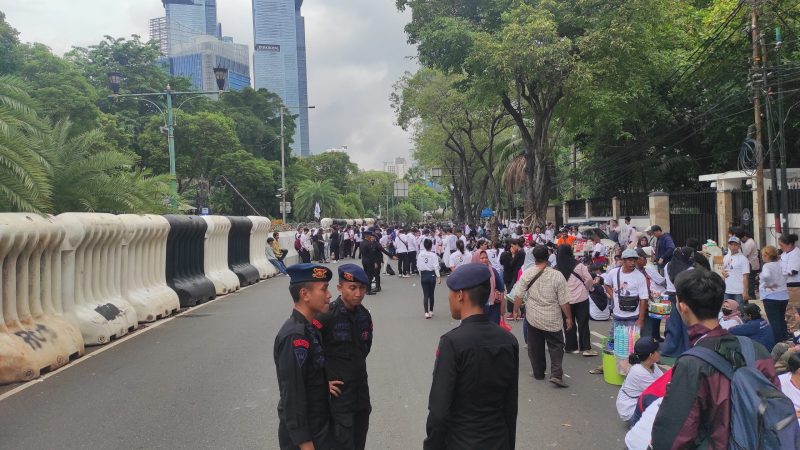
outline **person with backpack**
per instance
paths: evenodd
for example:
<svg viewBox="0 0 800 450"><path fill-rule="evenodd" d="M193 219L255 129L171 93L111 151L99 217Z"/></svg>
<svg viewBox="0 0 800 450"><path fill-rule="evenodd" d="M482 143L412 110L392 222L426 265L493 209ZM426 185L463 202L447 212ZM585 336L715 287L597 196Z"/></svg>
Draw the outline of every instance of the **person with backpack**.
<svg viewBox="0 0 800 450"><path fill-rule="evenodd" d="M780 392L780 385L772 360L764 347L747 338L734 336L720 326L717 318L723 302L726 283L718 274L702 269L683 271L675 281L677 308L682 319L686 323L691 346L675 363L672 378L653 425L652 434L652 449L659 450L706 448L714 450L733 449L800 449L800 429L796 420L785 420L795 416L795 410L789 399Z"/></svg>

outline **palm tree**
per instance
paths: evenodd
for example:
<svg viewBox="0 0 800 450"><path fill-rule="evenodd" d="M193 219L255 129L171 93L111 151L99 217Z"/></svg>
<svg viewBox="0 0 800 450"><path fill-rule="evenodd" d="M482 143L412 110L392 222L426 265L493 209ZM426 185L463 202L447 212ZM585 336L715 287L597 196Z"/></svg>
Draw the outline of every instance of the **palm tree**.
<svg viewBox="0 0 800 450"><path fill-rule="evenodd" d="M314 217L314 211L316 203L319 203L322 214L326 217L335 217L338 212L341 199L338 189L328 180L317 181L313 180L305 180L298 185L296 194L294 196L294 209L296 217L302 220L310 219Z"/></svg>
<svg viewBox="0 0 800 450"><path fill-rule="evenodd" d="M48 209L51 186L48 178L51 168L52 156L47 147L43 145L43 139L47 124L39 118L34 108L34 101L26 94L23 82L15 77L6 75L0 77L0 211L22 211L41 212Z"/></svg>
<svg viewBox="0 0 800 450"><path fill-rule="evenodd" d="M168 175L152 176L148 171L135 167L137 160L136 155L102 147L104 136L100 129L91 130L76 136L70 136L71 123L67 120L56 123L46 137L47 143L55 157L52 181L54 189L53 201L56 212L73 211L90 211L120 213L156 213L169 211L167 204L170 192Z"/></svg>

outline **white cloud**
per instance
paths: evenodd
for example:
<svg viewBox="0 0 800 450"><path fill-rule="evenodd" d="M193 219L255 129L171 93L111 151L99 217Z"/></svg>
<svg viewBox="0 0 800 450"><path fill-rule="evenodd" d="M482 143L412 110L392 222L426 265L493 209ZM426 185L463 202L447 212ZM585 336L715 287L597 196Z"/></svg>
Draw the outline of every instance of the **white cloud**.
<svg viewBox="0 0 800 450"><path fill-rule="evenodd" d="M317 107L310 115L311 146L314 153L346 144L352 159L365 169L382 169L382 163L398 156L409 157L409 135L396 126L388 99L393 83L407 70L415 70L416 64L407 57L415 55L415 50L407 45L403 27L410 19L409 13L397 13L392 0L305 0L303 10L306 21L309 80L309 102ZM148 35L148 19L164 15L161 0L11 0L0 8L7 16L7 21L20 32L23 41L44 43L61 55L73 46L87 46L100 42L105 34L117 37L138 34L146 39ZM223 33L232 37L237 42L253 46L251 0L218 0L218 18L223 27Z"/></svg>

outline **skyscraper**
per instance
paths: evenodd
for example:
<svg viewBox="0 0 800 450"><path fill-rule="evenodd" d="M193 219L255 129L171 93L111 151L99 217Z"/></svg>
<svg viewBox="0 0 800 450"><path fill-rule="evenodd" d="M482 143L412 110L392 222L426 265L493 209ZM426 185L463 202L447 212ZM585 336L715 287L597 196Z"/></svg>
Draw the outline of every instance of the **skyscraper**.
<svg viewBox="0 0 800 450"><path fill-rule="evenodd" d="M217 0L162 0L166 16L162 18L157 18L150 21L150 38L159 42L162 52L168 57L170 74L189 78L197 90L215 91L217 87L213 71L214 67L223 67L228 69L228 89L239 90L250 86L249 49L247 45L235 44L231 38L222 36L221 25L217 21Z"/></svg>
<svg viewBox="0 0 800 450"><path fill-rule="evenodd" d="M294 138L295 154L305 157L310 155L308 112L307 108L296 108L300 106L308 106L305 36L305 25L301 10L303 0L252 0L253 10L254 43L255 49L253 60L254 81L255 89L265 88L279 95L288 109L290 114L299 116Z"/></svg>

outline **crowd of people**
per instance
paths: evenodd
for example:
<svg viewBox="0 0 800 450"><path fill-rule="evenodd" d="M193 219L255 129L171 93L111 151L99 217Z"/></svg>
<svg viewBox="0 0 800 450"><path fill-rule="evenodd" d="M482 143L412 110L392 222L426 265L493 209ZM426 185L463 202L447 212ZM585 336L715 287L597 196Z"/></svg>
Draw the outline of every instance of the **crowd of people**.
<svg viewBox="0 0 800 450"><path fill-rule="evenodd" d="M776 441L800 443L800 256L796 235L786 234L779 237L779 247L758 247L749 232L732 226L724 255L691 238L678 247L671 235L656 224L639 231L627 217L623 222L610 221L602 234L595 229L557 228L551 223L530 228L518 223L473 226L452 224L348 226L323 229L298 229L294 243L304 263L302 271L328 269L308 263L335 263L360 257L361 267L345 265L366 296L381 292L381 274L403 278L420 277L423 319L433 319L435 289L447 275L450 316L462 321L459 327L442 337L437 353L424 448L483 448L492 438L491 448L513 448L517 401L507 396L516 392L516 378L498 379L491 393L482 386L457 383L477 364L498 364L518 367L518 347L498 331L509 330L508 321L523 320L523 337L534 379L545 380L549 356L549 383L564 389L564 353L597 356L590 339L589 320L609 321L609 333L603 349L616 356L616 370L625 377L617 398L617 413L629 430L625 440L629 448L696 448L699 442L721 449L753 430L730 430L747 413L729 388L740 381L733 376L746 366L752 383L771 387L776 394L765 401L771 418L753 416L753 426L773 420L788 408L797 418ZM468 420L486 421L476 411L494 411L493 432L475 433ZM348 315L347 279L340 269L340 313ZM482 350L469 347L471 342L497 342L493 360ZM327 396L341 396L342 377L330 376ZM320 328L319 352L328 357L324 328ZM361 445L321 446L311 433L316 448L365 448ZM276 339L276 366L280 366L279 346L293 347ZM369 413L359 429L365 438ZM342 428L332 416L333 435ZM316 317L312 311L304 317L312 324ZM303 294L292 291L296 306ZM283 428L292 425L280 414ZM604 373L601 365L589 373ZM494 396L503 391L503 402ZM355 343L360 335L350 333Z"/></svg>

